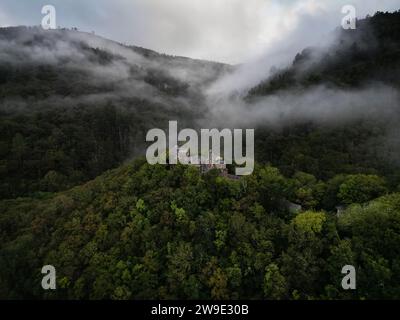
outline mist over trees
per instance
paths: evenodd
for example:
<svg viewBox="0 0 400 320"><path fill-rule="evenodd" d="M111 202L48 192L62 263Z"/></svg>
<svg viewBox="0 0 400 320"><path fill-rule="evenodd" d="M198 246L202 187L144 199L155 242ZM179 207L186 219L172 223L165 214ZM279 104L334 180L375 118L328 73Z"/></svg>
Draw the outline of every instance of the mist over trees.
<svg viewBox="0 0 400 320"><path fill-rule="evenodd" d="M336 41L326 48L308 48L297 55L290 66L275 71L257 86L245 92L212 93L211 87L227 75L235 76L237 66L170 56L142 48L125 46L97 36L72 30L44 31L36 27L0 28L0 298L140 299L398 299L400 295L399 225L400 197L399 65L400 61L400 12L380 13L358 22L358 30L337 31ZM184 128L255 128L256 169L252 175L235 180L222 176L215 169L203 175L193 166L150 166L143 158L146 132L153 128L165 128L170 120L176 120ZM57 270L57 292L44 292L40 286L41 266L52 264ZM357 291L342 291L342 266L355 265L357 273Z"/></svg>
<svg viewBox="0 0 400 320"><path fill-rule="evenodd" d="M226 65L158 54L149 50L135 47L126 47L90 34L82 34L76 31L60 30L43 31L39 28L16 27L0 29L0 46L2 53L0 60L0 111L1 117L0 130L2 137L0 146L1 162L1 173L0 194L2 198L11 198L40 191L56 191L68 188L93 178L108 169L115 168L126 160L144 153L146 132L151 128L168 126L168 119L179 120L182 125L194 128L194 119L201 117L205 109L202 95L199 88L230 69Z"/></svg>

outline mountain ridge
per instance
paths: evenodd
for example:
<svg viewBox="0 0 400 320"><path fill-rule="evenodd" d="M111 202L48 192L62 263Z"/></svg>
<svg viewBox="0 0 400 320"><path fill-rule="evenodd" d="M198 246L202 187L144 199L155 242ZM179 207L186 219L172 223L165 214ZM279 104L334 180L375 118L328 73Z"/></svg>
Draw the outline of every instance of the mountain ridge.
<svg viewBox="0 0 400 320"><path fill-rule="evenodd" d="M291 65L275 72L269 79L264 80L255 87L249 90L248 98L272 94L280 90L289 90L293 88L303 89L321 84L329 84L335 87L359 87L370 80L389 84L400 87L400 39L398 35L400 31L400 10L392 13L378 12L374 15L357 21L357 28L345 30L339 27L336 31L336 40L326 48L307 48L297 54Z"/></svg>

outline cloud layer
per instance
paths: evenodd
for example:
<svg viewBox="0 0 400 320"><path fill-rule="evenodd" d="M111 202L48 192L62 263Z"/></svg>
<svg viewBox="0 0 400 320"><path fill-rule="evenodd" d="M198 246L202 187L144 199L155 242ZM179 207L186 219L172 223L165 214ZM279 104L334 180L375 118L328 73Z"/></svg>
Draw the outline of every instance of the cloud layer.
<svg viewBox="0 0 400 320"><path fill-rule="evenodd" d="M286 55L291 56L293 52L306 46L312 41L323 38L334 28L339 25L342 18L341 9L344 4L353 4L357 9L357 14L360 18L379 10L388 11L398 9L398 0L350 0L289 0L285 1L271 0L166 0L119 0L111 1L101 0L69 1L53 0L52 4L57 8L57 24L64 27L74 26L87 31L94 31L106 37L129 44L138 45L166 53L232 63L242 63L257 57L268 56L271 51L281 50ZM0 5L0 25L39 25L41 20L41 8L49 1L11 0L3 0Z"/></svg>

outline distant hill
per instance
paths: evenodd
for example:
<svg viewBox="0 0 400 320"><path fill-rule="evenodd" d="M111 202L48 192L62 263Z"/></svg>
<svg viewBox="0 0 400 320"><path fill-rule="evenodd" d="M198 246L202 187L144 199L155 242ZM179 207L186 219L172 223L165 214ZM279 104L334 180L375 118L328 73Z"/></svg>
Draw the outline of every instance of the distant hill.
<svg viewBox="0 0 400 320"><path fill-rule="evenodd" d="M248 98L272 94L278 91L295 89L299 90L323 84L339 88L353 88L377 82L385 83L400 88L400 11L392 13L377 12L374 16L357 21L357 27L354 31L337 28L335 41L327 48L306 48L300 53L296 55L292 65L281 70L276 70L273 75L249 91Z"/></svg>
<svg viewBox="0 0 400 320"><path fill-rule="evenodd" d="M0 196L8 198L41 190L61 190L95 177L105 170L118 166L126 159L142 153L145 141L145 134L150 128L167 126L170 119L177 120L183 125L195 127L194 120L202 117L206 109L201 88L233 68L228 65L180 57L169 56L138 47L126 46L94 35L73 30L58 29L45 31L38 27L13 27L0 29L0 137Z"/></svg>
<svg viewBox="0 0 400 320"><path fill-rule="evenodd" d="M388 177L396 184L400 182L396 176L399 169L400 137L397 129L400 118L400 103L399 99L400 79L400 11L390 13L377 12L374 16L358 20L356 30L343 30L340 26L335 32L335 41L327 47L313 47L305 49L294 57L293 63L285 68L275 70L272 75L250 90L245 98L249 109L259 108L253 112L263 113L268 111L271 102L281 99L282 114L287 120L278 125L267 125L261 124L257 126L256 153L258 161L268 161L279 168L287 175L294 174L297 170L308 172L324 179L331 177L340 172L378 172ZM333 116L329 121L322 121L318 118L331 111ZM383 96L379 93L382 88L386 90ZM358 98L350 100L351 94ZM321 107L312 109L315 104ZM356 113L355 105L360 106ZM341 114L334 110L342 110ZM300 105L300 110L295 109ZM306 117L301 117L304 112Z"/></svg>
<svg viewBox="0 0 400 320"><path fill-rule="evenodd" d="M166 128L169 120L178 120L180 127L198 128L200 122L206 126L215 115L208 112L217 106L210 104L206 90L214 81L235 70L235 67L219 63L165 55L144 48L123 45L89 33L63 29L45 31L37 27L0 28L0 160L0 198L12 198L23 195L64 190L94 178L106 170L117 167L128 159L144 154L146 131L156 127ZM256 159L261 163L269 162L280 169L287 177L301 170L322 179L329 179L340 173L378 173L388 177L393 185L400 183L400 177L395 173L400 166L396 128L400 114L396 109L389 112L367 112L358 120L341 119L328 126L318 121L292 120L271 126L268 122L256 125ZM294 96L320 86L346 92L366 87L377 88L383 85L398 90L400 73L400 12L378 13L371 17L358 21L356 30L336 30L336 41L327 48L307 48L297 55L291 65L275 73L250 91L241 106L250 110L253 103L270 96L283 97L288 94ZM222 118L221 126L230 126ZM236 102L228 101L214 103L232 104ZM377 111L382 106L374 105Z"/></svg>
<svg viewBox="0 0 400 320"><path fill-rule="evenodd" d="M10 27L8 28L0 28L0 40L2 51L0 59L2 69L1 76L2 90L7 90L7 85L11 86L15 85L18 74L13 77L10 75L11 71L19 73L25 72L24 68L30 68L32 73L25 74L25 86L35 85L28 81L45 82L53 90L47 94L59 93L63 95L74 94L67 89L62 92L57 92L55 82L64 80L62 74L57 78L33 77L40 74L41 68L46 67L63 68L54 70L64 73L81 71L75 78L80 76L92 81L87 84L94 92L104 90L106 85L113 80L123 81L136 80L141 80L168 95L182 95L189 86L201 85L214 80L224 72L229 71L231 67L225 64L162 54L140 47L124 45L93 34L68 29L44 30L39 27ZM94 71L107 72L107 67L121 67L119 74L111 74L100 83L93 83L97 76L101 76ZM87 92L78 86L75 91L81 95ZM73 89L73 84L83 84L71 82L69 87ZM24 95L24 91L16 91L16 93ZM153 82L155 77L159 78L159 82ZM6 70L14 66L19 66L15 69ZM9 96L10 92L3 92L2 97L5 93ZM42 88L35 88L37 93ZM68 85L66 80L62 85ZM92 70L96 67L100 70ZM43 96L47 92L42 92Z"/></svg>

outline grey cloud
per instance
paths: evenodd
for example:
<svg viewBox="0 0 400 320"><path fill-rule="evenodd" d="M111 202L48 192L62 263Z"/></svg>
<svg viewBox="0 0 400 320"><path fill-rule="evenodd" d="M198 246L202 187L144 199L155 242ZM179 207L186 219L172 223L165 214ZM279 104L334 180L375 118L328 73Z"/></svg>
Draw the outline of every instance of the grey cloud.
<svg viewBox="0 0 400 320"><path fill-rule="evenodd" d="M323 1L307 0L280 1L274 0L189 0L121 0L109 1L103 0L69 1L54 0L50 2L57 8L58 25L69 27L74 26L87 31L93 31L104 36L118 41L142 46L166 53L233 63L245 62L256 57L271 55L271 50L275 51L280 43L285 43L294 49L308 45L309 40L320 38L338 25L342 17L340 10L344 4L355 4L360 17L378 10L393 10L398 8L398 0L383 0L379 1L369 0L327 0ZM49 1L11 0L3 0L0 6L0 25L39 25L42 17L39 10Z"/></svg>

